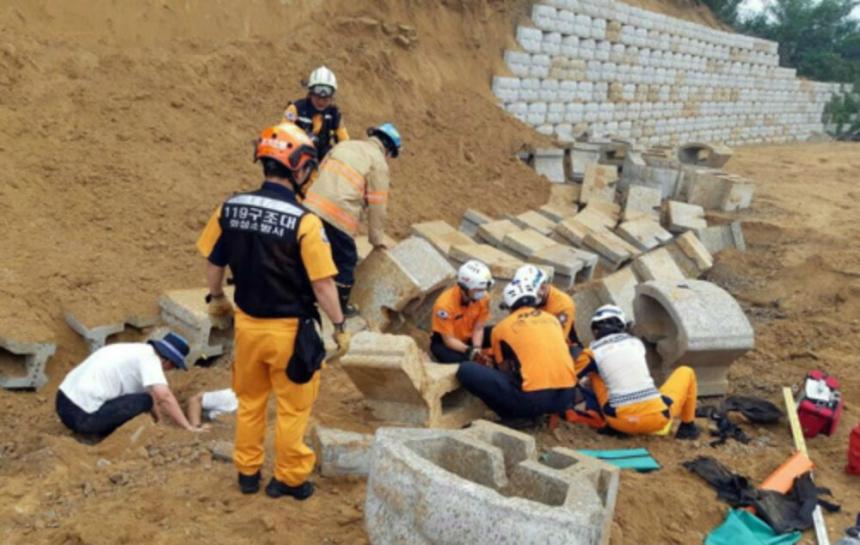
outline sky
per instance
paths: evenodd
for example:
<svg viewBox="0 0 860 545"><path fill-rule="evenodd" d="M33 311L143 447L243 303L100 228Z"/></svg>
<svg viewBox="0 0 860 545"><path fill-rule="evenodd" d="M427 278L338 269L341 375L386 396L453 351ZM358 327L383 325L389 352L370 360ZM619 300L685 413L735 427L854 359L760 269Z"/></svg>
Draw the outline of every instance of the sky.
<svg viewBox="0 0 860 545"><path fill-rule="evenodd" d="M741 7L740 12L741 16L745 17L759 12L768 4L769 0L745 0ZM853 16L858 19L860 19L860 5L853 12Z"/></svg>

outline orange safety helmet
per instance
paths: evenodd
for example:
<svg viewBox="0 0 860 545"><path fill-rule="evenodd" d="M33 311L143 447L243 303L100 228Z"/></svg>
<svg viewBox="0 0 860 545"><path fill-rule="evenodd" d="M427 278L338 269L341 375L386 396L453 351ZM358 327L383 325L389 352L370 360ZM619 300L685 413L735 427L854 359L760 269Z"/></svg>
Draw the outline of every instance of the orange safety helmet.
<svg viewBox="0 0 860 545"><path fill-rule="evenodd" d="M306 166L316 167L318 162L317 153L312 141L302 129L291 123L284 123L264 129L256 143L254 157L255 161L264 158L270 158L280 163L292 171L302 171Z"/></svg>

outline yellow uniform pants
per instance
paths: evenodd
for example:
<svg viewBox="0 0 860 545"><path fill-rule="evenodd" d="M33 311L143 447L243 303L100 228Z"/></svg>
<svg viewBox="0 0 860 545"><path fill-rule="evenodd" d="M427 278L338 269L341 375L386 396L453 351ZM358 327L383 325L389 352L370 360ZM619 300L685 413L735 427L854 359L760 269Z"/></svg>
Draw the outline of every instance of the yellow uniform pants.
<svg viewBox="0 0 860 545"><path fill-rule="evenodd" d="M275 445L276 455L274 477L289 486L297 486L305 481L314 468L315 454L303 441L313 403L318 395L320 380L319 371L307 384L297 384L289 380L286 374L286 366L293 352L298 326L298 319L259 319L251 317L237 310L235 318L235 359L233 369L233 388L239 401L234 448L234 462L239 472L250 476L260 470L264 460L264 440L266 431L267 407L270 391L274 390L277 404L277 420L275 430Z"/></svg>
<svg viewBox="0 0 860 545"><path fill-rule="evenodd" d="M607 423L613 428L626 434L650 434L658 432L666 427L671 418L680 418L684 423L694 422L697 398L697 381L693 368L682 366L675 369L659 390L662 395L672 399L673 403L669 407L669 419L665 414L666 406L662 399L656 399L619 407L614 416L605 415ZM608 391L602 379L596 373L590 375L592 387L601 407L605 405L608 399Z"/></svg>

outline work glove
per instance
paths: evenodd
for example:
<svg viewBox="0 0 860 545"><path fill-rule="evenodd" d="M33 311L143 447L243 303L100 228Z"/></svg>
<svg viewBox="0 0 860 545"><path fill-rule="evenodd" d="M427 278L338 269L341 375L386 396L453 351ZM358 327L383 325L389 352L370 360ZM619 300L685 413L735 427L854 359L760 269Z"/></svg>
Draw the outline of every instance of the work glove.
<svg viewBox="0 0 860 545"><path fill-rule="evenodd" d="M337 350L328 358L334 360L339 359L347 353L351 339L351 334L346 331L334 331L333 338L337 346Z"/></svg>
<svg viewBox="0 0 860 545"><path fill-rule="evenodd" d="M207 306L207 310L209 315L216 318L231 318L234 314L234 309L232 304L224 294L217 296L213 296Z"/></svg>

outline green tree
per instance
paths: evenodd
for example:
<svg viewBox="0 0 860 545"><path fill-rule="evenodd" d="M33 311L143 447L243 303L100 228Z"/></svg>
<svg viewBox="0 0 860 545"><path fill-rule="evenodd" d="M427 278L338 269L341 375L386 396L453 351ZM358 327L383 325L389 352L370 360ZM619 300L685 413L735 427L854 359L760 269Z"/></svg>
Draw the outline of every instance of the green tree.
<svg viewBox="0 0 860 545"><path fill-rule="evenodd" d="M796 68L799 75L816 80L850 82L860 77L860 21L851 17L852 10L860 4L860 0L773 0L762 12L747 20L735 23L736 28L743 32L778 42L781 66Z"/></svg>
<svg viewBox="0 0 860 545"><path fill-rule="evenodd" d="M744 0L702 0L719 19L733 27L737 27L740 22L740 19L738 11L740 6Z"/></svg>

